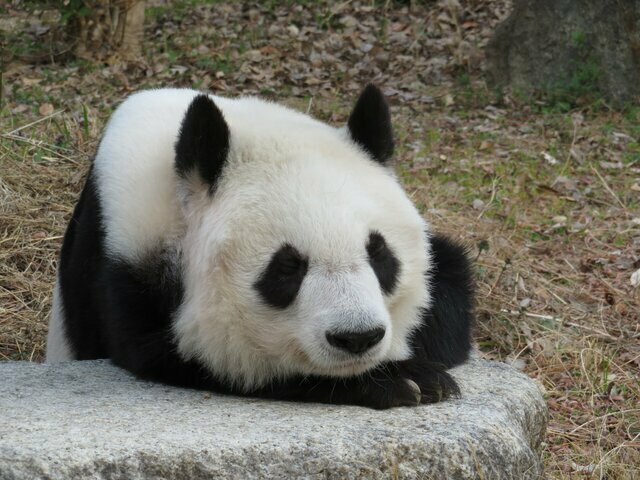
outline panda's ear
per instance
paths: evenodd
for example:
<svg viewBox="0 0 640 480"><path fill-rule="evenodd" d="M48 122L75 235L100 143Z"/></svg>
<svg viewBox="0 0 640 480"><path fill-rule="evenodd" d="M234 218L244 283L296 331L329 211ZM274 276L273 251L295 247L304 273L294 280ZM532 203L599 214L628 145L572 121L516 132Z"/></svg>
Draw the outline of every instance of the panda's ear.
<svg viewBox="0 0 640 480"><path fill-rule="evenodd" d="M182 122L175 148L176 153L175 168L179 176L187 180L192 179L195 174L213 191L220 176L229 152L229 129L222 113L210 97L204 94L195 97L189 106Z"/></svg>
<svg viewBox="0 0 640 480"><path fill-rule="evenodd" d="M348 128L352 139L371 155L375 161L384 164L391 158L394 148L393 135L389 108L383 94L376 86L369 84L360 95L348 121Z"/></svg>

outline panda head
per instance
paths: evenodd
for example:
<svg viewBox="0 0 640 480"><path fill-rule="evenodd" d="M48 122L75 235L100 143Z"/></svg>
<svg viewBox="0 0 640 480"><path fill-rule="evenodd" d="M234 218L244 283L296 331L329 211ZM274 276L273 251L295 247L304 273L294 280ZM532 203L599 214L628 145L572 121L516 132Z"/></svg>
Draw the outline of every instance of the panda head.
<svg viewBox="0 0 640 480"><path fill-rule="evenodd" d="M386 165L394 150L389 110L380 90L369 85L358 99L345 128L336 129L297 112L253 98L231 100L203 95L196 96L186 112L176 146L176 170L186 232L180 243L185 291L183 303L175 316L174 330L181 355L199 360L215 374L248 390L260 386L274 378L299 374L341 377L359 374L385 361L407 359L410 355L410 336L420 320L421 310L429 305L429 250L427 226Z"/></svg>

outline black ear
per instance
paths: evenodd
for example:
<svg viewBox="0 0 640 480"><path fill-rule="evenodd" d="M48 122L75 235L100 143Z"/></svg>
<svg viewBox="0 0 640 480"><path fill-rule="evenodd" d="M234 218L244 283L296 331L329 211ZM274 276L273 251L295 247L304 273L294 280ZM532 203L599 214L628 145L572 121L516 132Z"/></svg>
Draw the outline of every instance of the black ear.
<svg viewBox="0 0 640 480"><path fill-rule="evenodd" d="M181 125L178 139L175 148L176 152L175 169L182 178L189 178L194 169L202 180L213 189L221 173L229 151L229 129L221 111L207 95L202 94L196 96L188 108Z"/></svg>
<svg viewBox="0 0 640 480"><path fill-rule="evenodd" d="M348 126L352 139L368 152L375 161L383 164L392 157L394 147L393 134L389 109L386 101L382 93L376 86L369 84L361 94L348 120Z"/></svg>

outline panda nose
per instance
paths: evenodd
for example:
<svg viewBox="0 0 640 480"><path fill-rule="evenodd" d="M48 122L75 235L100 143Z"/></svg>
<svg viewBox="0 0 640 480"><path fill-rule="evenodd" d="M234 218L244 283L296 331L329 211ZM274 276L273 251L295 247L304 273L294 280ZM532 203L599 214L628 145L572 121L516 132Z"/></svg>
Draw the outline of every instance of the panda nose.
<svg viewBox="0 0 640 480"><path fill-rule="evenodd" d="M363 353L381 341L385 334L385 328L377 328L365 331L337 332L336 333L326 332L326 337L329 344L339 349L347 351L351 353L358 354Z"/></svg>

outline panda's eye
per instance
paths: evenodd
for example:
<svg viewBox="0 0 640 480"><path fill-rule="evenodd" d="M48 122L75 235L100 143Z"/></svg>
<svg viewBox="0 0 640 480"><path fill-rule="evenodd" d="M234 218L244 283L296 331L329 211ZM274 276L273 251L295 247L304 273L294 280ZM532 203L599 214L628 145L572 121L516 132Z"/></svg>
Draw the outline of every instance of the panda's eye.
<svg viewBox="0 0 640 480"><path fill-rule="evenodd" d="M398 281L400 270L400 263L394 252L390 249L382 235L376 231L370 233L366 248L369 258L369 262L379 282L381 288L385 294L389 294L393 293Z"/></svg>
<svg viewBox="0 0 640 480"><path fill-rule="evenodd" d="M306 270L306 262L293 247L285 247L287 250L281 250L274 258L274 265L277 269L277 271L283 275L294 275L300 273L302 269Z"/></svg>
<svg viewBox="0 0 640 480"><path fill-rule="evenodd" d="M295 247L285 244L278 250L273 255L267 267L260 277L254 285L265 303L277 308L287 308L295 299L301 286L308 269L308 259L303 256Z"/></svg>

